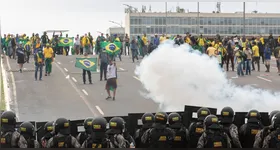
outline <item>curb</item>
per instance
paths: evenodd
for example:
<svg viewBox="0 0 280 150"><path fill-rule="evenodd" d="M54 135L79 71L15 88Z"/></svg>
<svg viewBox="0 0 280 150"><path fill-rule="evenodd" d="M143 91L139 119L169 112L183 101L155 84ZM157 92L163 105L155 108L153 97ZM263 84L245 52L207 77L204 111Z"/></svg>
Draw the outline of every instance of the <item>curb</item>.
<svg viewBox="0 0 280 150"><path fill-rule="evenodd" d="M5 57L2 55L1 54L2 59L1 60L1 68L3 80L4 91L5 101L6 106L6 110L8 111L12 110L10 108L9 93L8 86L7 71L4 69L3 63L4 64L3 62Z"/></svg>

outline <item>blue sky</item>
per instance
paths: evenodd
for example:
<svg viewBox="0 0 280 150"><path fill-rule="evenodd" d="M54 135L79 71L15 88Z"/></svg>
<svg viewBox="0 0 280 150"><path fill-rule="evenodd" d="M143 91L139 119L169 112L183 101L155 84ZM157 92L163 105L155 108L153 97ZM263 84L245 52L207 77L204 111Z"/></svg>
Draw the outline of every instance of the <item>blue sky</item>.
<svg viewBox="0 0 280 150"><path fill-rule="evenodd" d="M70 35L83 34L90 31L96 37L98 34L97 30L105 33L108 28L116 25L109 22L109 20L124 24L124 16L125 18L124 10L125 6L122 4L128 4L137 8L140 10L142 5L146 5L148 10L150 4L153 11L159 12L165 10L165 3L154 0L155 2L144 0L144 2L136 2L133 0L100 0L102 1L94 0L44 0L0 0L0 14L2 26L2 34L7 33L25 33L30 34L34 32L41 34L43 30L62 29L68 29ZM280 13L280 2L262 2L250 2L246 3L247 12L251 12L257 9L259 12ZM197 9L197 2L184 2L180 1L178 2L168 2L168 10L172 10L175 11L177 5L191 12L195 12ZM222 2L222 12L230 12L243 11L243 3L239 1L240 2ZM211 12L216 9L216 2L203 2L200 3L200 12Z"/></svg>

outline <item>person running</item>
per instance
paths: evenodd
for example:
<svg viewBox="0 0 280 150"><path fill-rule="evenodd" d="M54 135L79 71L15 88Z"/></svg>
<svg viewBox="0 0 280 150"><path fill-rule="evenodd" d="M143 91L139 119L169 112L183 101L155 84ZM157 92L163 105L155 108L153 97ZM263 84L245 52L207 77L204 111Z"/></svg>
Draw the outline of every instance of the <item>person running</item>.
<svg viewBox="0 0 280 150"><path fill-rule="evenodd" d="M109 96L105 99L108 100L111 98L110 90L113 90L113 100L115 100L116 91L117 87L117 70L116 63L111 60L110 59L110 63L107 68L107 80L108 78L106 85L106 87L105 87L107 91L108 95Z"/></svg>
<svg viewBox="0 0 280 150"><path fill-rule="evenodd" d="M135 38L134 36L133 39L132 39L130 47L132 52L132 60L134 64L134 62L135 57L138 61L138 55L137 57L138 53L138 45Z"/></svg>
<svg viewBox="0 0 280 150"><path fill-rule="evenodd" d="M20 41L19 46L16 51L18 58L18 62L17 60L19 67L19 72L22 73L23 64L25 63L25 51L23 47L21 42Z"/></svg>
<svg viewBox="0 0 280 150"><path fill-rule="evenodd" d="M52 70L52 65L54 53L53 49L51 48L49 43L47 43L46 46L46 48L44 48L43 52L45 60L45 76L46 76L48 75L49 77Z"/></svg>

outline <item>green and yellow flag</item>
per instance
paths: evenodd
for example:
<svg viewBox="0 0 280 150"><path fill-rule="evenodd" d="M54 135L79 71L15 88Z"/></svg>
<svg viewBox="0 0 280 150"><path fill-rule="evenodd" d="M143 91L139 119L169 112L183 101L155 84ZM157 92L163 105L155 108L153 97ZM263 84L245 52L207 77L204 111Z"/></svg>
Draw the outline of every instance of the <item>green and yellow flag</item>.
<svg viewBox="0 0 280 150"><path fill-rule="evenodd" d="M98 71L97 70L97 58L76 58L76 60L75 67L86 70L94 72Z"/></svg>
<svg viewBox="0 0 280 150"><path fill-rule="evenodd" d="M72 38L60 37L59 40L58 46L63 46L61 47L69 46L73 46L74 44L74 38Z"/></svg>
<svg viewBox="0 0 280 150"><path fill-rule="evenodd" d="M112 43L108 42L102 42L101 45L102 49L103 47L109 55L117 55L120 51L120 47L121 49L122 43L120 42L116 42Z"/></svg>

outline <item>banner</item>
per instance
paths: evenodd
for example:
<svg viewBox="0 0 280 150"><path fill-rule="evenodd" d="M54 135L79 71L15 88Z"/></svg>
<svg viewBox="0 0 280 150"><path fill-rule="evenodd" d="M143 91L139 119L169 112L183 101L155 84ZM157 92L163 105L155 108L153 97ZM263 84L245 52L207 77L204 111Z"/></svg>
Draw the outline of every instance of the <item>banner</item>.
<svg viewBox="0 0 280 150"><path fill-rule="evenodd" d="M73 46L74 44L74 38L68 38L60 37L59 40L58 46L66 47L67 46Z"/></svg>
<svg viewBox="0 0 280 150"><path fill-rule="evenodd" d="M94 72L98 71L97 70L97 58L76 58L76 60L75 67L86 70Z"/></svg>

